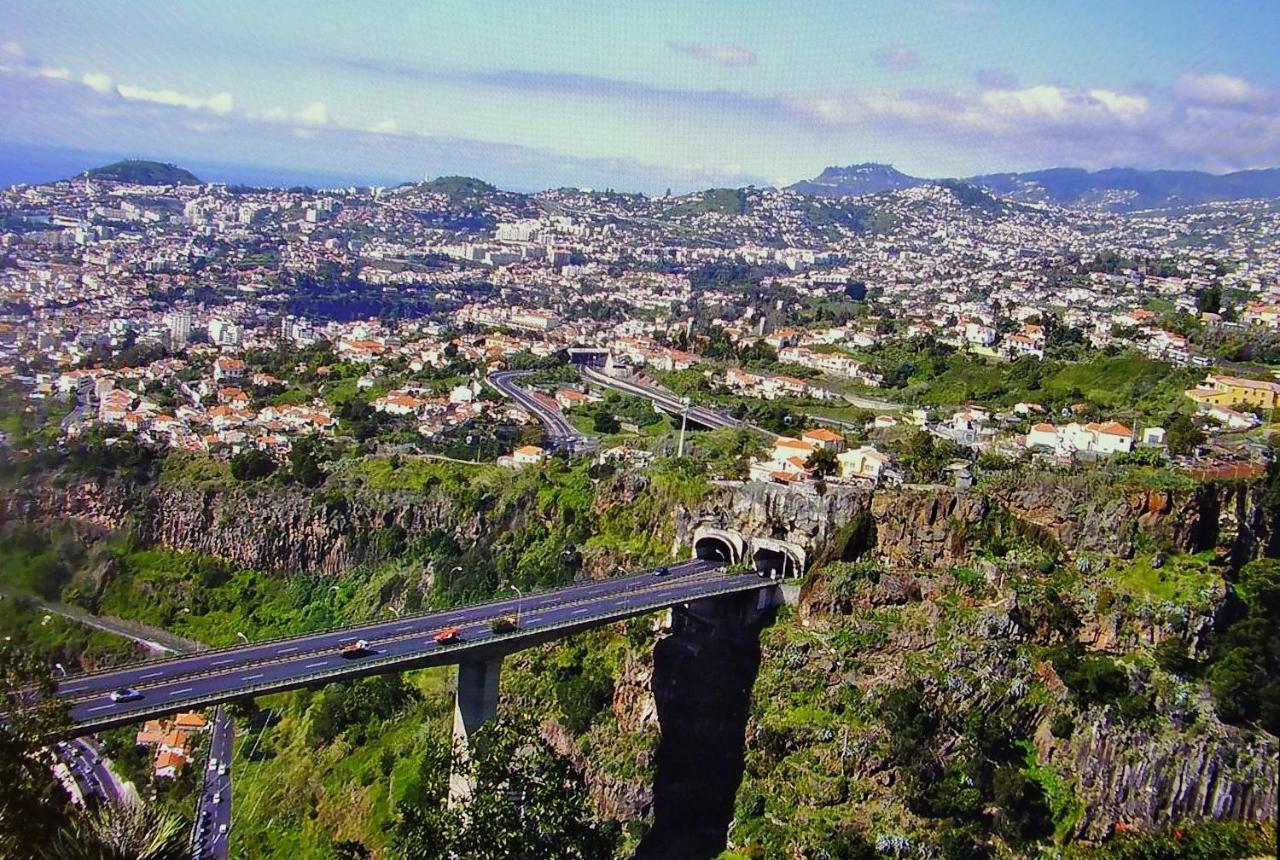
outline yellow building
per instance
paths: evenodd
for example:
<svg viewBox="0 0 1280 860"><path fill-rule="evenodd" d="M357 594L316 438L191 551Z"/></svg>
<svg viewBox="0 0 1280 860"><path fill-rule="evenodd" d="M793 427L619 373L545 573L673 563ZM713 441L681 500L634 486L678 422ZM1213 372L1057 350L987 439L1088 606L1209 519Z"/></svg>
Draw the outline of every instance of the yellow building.
<svg viewBox="0 0 1280 860"><path fill-rule="evenodd" d="M1280 383L1211 374L1199 386L1186 392L1187 396L1201 404L1210 405L1261 407L1265 409L1273 409L1280 404Z"/></svg>

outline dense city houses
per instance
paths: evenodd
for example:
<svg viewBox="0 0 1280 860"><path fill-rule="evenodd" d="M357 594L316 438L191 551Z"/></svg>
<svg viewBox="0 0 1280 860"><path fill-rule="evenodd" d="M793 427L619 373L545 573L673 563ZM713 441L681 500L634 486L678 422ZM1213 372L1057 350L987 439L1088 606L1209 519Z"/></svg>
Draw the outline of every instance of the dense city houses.
<svg viewBox="0 0 1280 860"><path fill-rule="evenodd" d="M1278 384L1216 369L1223 342L1268 336L1280 326L1280 211L1252 199L1154 211L1011 201L974 189L929 184L859 197L816 198L788 189L745 189L659 197L563 189L532 195L506 193L473 179L449 178L392 188L256 189L185 183L136 185L90 173L70 180L1 192L4 315L0 322L0 373L22 384L29 398L70 403L60 431L70 438L100 426L174 449L231 454L253 448L284 459L300 436L333 436L345 382L326 383L336 366L359 369L355 388L372 412L427 440L488 420L533 423L530 413L489 396L482 377L522 354L548 359L571 348L607 350L609 373L656 376L699 374L705 390L740 400L849 404L902 385L882 357L901 344L926 342L991 362L1041 361L1065 340L1087 351L1129 352L1208 375L1186 395L1193 412L1210 430L1243 431L1270 419ZM961 408L874 415L852 422L859 435L915 428L974 451L1090 460L1161 443L1163 421L1147 414L1049 415L1034 401L1011 410L975 401ZM752 478L789 482L812 479L813 440L799 437L757 460ZM832 479L866 480L898 474L884 451L858 444L842 450ZM263 365L260 356L286 349L300 354L319 343L334 366ZM565 413L594 403L587 388L546 392ZM504 462L526 466L539 459L512 441ZM734 359L754 349L764 361Z"/></svg>

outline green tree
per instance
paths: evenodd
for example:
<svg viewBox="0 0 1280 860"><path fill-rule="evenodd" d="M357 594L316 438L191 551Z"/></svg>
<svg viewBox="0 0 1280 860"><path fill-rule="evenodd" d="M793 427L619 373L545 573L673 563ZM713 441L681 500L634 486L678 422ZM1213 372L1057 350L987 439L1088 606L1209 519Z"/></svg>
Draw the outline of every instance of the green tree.
<svg viewBox="0 0 1280 860"><path fill-rule="evenodd" d="M1211 640L1209 678L1219 716L1229 723L1256 723L1272 733L1280 732L1280 559L1258 559L1244 565L1234 586L1234 595L1244 608L1237 619Z"/></svg>
<svg viewBox="0 0 1280 860"><path fill-rule="evenodd" d="M56 836L50 846L38 855L48 860L179 860L188 856L189 849L186 823L179 817L157 805L135 801L118 804L105 803L92 810L79 813Z"/></svg>
<svg viewBox="0 0 1280 860"><path fill-rule="evenodd" d="M1178 414L1170 420L1166 429L1166 444L1170 453L1176 455L1190 455L1205 441L1205 434L1189 417L1183 414Z"/></svg>
<svg viewBox="0 0 1280 860"><path fill-rule="evenodd" d="M65 823L69 797L51 771L52 760L44 744L47 738L57 734L68 725L66 704L55 697L55 684L47 665L35 658L6 645L0 652L0 686L4 691L6 717L0 724L0 857L30 856L48 844L51 837Z"/></svg>
<svg viewBox="0 0 1280 860"><path fill-rule="evenodd" d="M1009 841L1018 844L1026 844L1053 835L1052 815L1043 788L1040 783L1015 766L1010 765L996 769L993 778L993 799L997 809L995 820L996 830Z"/></svg>
<svg viewBox="0 0 1280 860"><path fill-rule="evenodd" d="M611 434L619 432L621 428L619 420L611 413L604 410L597 411L593 418L593 430L598 433Z"/></svg>
<svg viewBox="0 0 1280 860"><path fill-rule="evenodd" d="M319 486L326 478L321 466L322 444L315 436L303 436L294 442L289 453L290 473L294 479L304 486L311 488Z"/></svg>
<svg viewBox="0 0 1280 860"><path fill-rule="evenodd" d="M528 860L605 860L612 857L619 837L615 829L593 820L591 801L583 780L567 758L553 751L528 721L503 721L485 724L473 737L471 754L464 757L439 748L426 757L420 791L406 802L396 827L394 843L402 856L416 860L442 860L453 857L492 860L519 857ZM473 788L469 796L450 808L444 795L450 768L469 779Z"/></svg>
<svg viewBox="0 0 1280 860"><path fill-rule="evenodd" d="M1220 286L1214 285L1202 289L1196 296L1197 310L1200 312L1218 313L1221 309L1222 294Z"/></svg>
<svg viewBox="0 0 1280 860"><path fill-rule="evenodd" d="M230 462L230 467L233 477L241 481L248 481L257 480L268 476L276 470L276 463L269 454L257 449L246 449L233 456Z"/></svg>
<svg viewBox="0 0 1280 860"><path fill-rule="evenodd" d="M806 467L822 478L835 474L840 464L834 450L827 448L818 448L810 454L805 463Z"/></svg>

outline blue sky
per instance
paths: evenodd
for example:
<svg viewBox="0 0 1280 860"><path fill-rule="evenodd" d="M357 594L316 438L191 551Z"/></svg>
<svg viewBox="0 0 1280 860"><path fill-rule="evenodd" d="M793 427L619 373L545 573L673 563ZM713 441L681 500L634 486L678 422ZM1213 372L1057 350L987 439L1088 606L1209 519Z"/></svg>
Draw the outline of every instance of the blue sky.
<svg viewBox="0 0 1280 860"><path fill-rule="evenodd" d="M1193 168L1217 171L1280 165L1280 64L1274 61L1280 18L1273 2L918 0L912 3L804 2L667 2L663 0L540 2L186 2L138 0L125 4L8 0L0 40L0 143L65 147L187 161L281 167L395 180L464 172L523 189L569 184L647 190L795 181L832 164L885 160L915 175L958 175L1063 165Z"/></svg>

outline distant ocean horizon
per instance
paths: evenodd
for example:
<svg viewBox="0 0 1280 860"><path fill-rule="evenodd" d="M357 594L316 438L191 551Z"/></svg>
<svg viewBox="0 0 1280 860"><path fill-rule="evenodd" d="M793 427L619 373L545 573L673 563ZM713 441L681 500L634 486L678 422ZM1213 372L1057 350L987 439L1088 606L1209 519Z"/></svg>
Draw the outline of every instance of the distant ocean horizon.
<svg viewBox="0 0 1280 860"><path fill-rule="evenodd" d="M409 177L342 175L296 168L256 165L238 165L148 153L83 150L0 141L0 188L21 184L34 185L70 178L92 168L102 166L124 159L143 159L169 163L188 170L203 181L269 187L310 186L314 187L393 186L413 179Z"/></svg>

